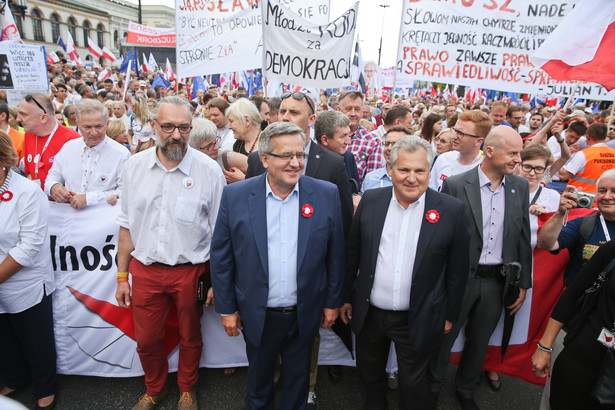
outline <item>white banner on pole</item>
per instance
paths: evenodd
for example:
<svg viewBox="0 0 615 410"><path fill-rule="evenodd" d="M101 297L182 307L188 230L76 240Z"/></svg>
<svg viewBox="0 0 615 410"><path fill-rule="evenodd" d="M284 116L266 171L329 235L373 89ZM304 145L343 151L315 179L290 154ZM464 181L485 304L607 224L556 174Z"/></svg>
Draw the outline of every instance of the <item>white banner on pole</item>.
<svg viewBox="0 0 615 410"><path fill-rule="evenodd" d="M176 39L177 75L184 78L233 71L240 71L262 67L262 31L260 5L260 0L228 0L195 2L187 0L178 0L176 4ZM326 24L329 19L329 0L288 0L287 6L304 17L320 24Z"/></svg>
<svg viewBox="0 0 615 410"><path fill-rule="evenodd" d="M555 0L543 3L530 0L477 0L473 1L443 2L437 1L404 2L399 52L397 59L398 80L403 77L419 80L439 82L528 94L551 96L568 96L576 82L559 82L552 79L548 74L531 63L529 58L548 36L580 0ZM576 97L589 99L612 100L615 93L608 93L601 85L586 83L581 86Z"/></svg>
<svg viewBox="0 0 615 410"><path fill-rule="evenodd" d="M275 0L263 0L261 8L263 25L263 69L268 80L297 84L305 87L332 88L350 85L350 70L358 10L358 3L339 17L327 25L317 25L302 18Z"/></svg>

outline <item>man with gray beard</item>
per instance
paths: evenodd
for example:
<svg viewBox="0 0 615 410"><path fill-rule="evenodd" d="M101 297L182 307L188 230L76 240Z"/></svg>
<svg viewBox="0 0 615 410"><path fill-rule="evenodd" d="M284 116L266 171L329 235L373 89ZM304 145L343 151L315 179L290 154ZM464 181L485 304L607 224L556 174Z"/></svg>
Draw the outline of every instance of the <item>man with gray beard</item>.
<svg viewBox="0 0 615 410"><path fill-rule="evenodd" d="M163 99L152 119L157 145L155 149L148 149L130 158L126 165L121 200L121 212L117 219L119 224L117 289L116 298L120 307L133 308L133 312L137 350L145 375L146 392L133 409L153 409L167 394L168 363L164 346L164 339L167 315L171 302L176 305L180 342L178 370L178 386L181 394L178 409L198 409L195 389L198 379L198 369L203 344L200 329L201 306L197 302L197 287L199 282L208 283L210 245L225 180L220 168L215 161L187 145L188 137L192 128L190 106L185 100L177 97L168 97ZM132 276L132 290L128 280L129 271ZM210 290L208 302L214 297Z"/></svg>

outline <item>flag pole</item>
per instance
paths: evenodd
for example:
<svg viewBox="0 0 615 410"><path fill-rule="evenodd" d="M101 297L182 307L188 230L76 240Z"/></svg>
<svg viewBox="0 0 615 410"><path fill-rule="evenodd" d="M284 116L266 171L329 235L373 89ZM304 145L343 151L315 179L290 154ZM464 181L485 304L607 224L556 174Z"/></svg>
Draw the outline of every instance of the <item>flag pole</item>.
<svg viewBox="0 0 615 410"><path fill-rule="evenodd" d="M569 108L572 104L574 97L578 90L580 86L581 81L577 81L564 107L562 108L565 110Z"/></svg>
<svg viewBox="0 0 615 410"><path fill-rule="evenodd" d="M397 71L398 71L397 67L399 55L400 45L401 41L400 41L402 34L403 23L403 19L404 18L400 19L400 26L397 51L395 58L395 64L394 77L393 86L389 100L389 104L393 104L395 90L396 90ZM404 7L403 2L402 5L402 12L403 14ZM403 70L403 66L399 68Z"/></svg>

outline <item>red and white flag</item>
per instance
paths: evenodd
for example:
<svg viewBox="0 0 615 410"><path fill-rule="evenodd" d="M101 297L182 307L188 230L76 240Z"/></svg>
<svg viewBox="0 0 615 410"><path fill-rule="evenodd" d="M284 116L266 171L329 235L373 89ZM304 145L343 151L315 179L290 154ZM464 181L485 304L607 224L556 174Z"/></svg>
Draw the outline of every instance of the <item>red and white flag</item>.
<svg viewBox="0 0 615 410"><path fill-rule="evenodd" d="M2 31L0 38L1 41L8 41L20 43L23 43L20 36L19 32L17 28L11 11L9 7L7 2L4 8L5 13L3 18Z"/></svg>
<svg viewBox="0 0 615 410"><path fill-rule="evenodd" d="M103 57L113 62L117 59L116 58L115 56L110 50L103 46L102 49Z"/></svg>
<svg viewBox="0 0 615 410"><path fill-rule="evenodd" d="M99 58L103 56L103 52L101 48L90 38L88 36L88 45L89 51L97 57Z"/></svg>
<svg viewBox="0 0 615 410"><path fill-rule="evenodd" d="M158 65L152 53L150 51L148 62L148 66L150 69L150 70L154 71L154 72L158 70Z"/></svg>
<svg viewBox="0 0 615 410"><path fill-rule="evenodd" d="M75 63L79 63L80 60L70 31L68 31L67 34L66 50L69 57L71 61Z"/></svg>
<svg viewBox="0 0 615 410"><path fill-rule="evenodd" d="M531 62L545 71L556 80L565 81L572 80L599 83L609 91L615 88L615 34L615 2L608 0L581 0L571 12L567 15L530 58Z"/></svg>
<svg viewBox="0 0 615 410"><path fill-rule="evenodd" d="M109 70L105 68L105 69L99 72L97 80L99 81L103 81L108 78L110 78L110 74Z"/></svg>
<svg viewBox="0 0 615 410"><path fill-rule="evenodd" d="M142 61L142 70L143 72L147 72L151 70L149 68L148 65L148 60L146 57L145 53L142 53L143 58Z"/></svg>
<svg viewBox="0 0 615 410"><path fill-rule="evenodd" d="M171 65L168 58L166 60L165 79L168 81L172 82L174 79L174 73Z"/></svg>
<svg viewBox="0 0 615 410"><path fill-rule="evenodd" d="M458 95L457 93L458 89L458 85L455 85L453 91L451 95L451 97L455 103L456 102L458 101Z"/></svg>
<svg viewBox="0 0 615 410"><path fill-rule="evenodd" d="M58 56L55 52L50 52L52 53L47 54L46 58L48 64L52 64L60 62L60 60Z"/></svg>

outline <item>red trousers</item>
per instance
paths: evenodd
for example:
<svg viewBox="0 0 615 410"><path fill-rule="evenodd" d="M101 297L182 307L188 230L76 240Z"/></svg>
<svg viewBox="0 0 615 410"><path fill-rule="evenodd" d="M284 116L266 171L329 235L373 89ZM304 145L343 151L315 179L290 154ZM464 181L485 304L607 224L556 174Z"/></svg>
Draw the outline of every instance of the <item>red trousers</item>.
<svg viewBox="0 0 615 410"><path fill-rule="evenodd" d="M196 304L198 277L205 272L205 264L171 267L167 267L157 264L145 265L133 257L129 267L132 277L132 293L133 313L138 354L145 374L145 382L148 396L157 396L166 386L168 372L168 363L164 348L164 338L168 311L171 303L176 304L180 339L178 371L178 385L181 392L190 392L197 384L200 358L203 345L200 328L200 318L202 314L202 307Z"/></svg>

